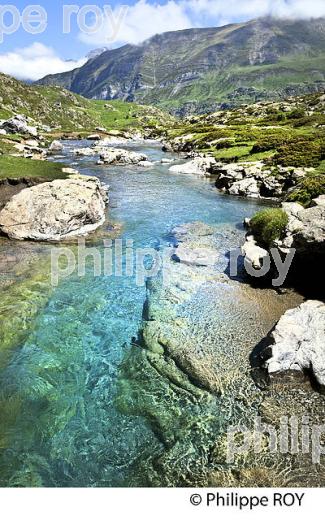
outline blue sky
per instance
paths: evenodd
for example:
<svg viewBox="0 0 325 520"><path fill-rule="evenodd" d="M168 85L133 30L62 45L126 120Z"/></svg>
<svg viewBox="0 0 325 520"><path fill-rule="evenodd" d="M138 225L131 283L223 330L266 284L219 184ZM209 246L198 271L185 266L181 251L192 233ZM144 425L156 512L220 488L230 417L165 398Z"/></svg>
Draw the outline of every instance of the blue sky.
<svg viewBox="0 0 325 520"><path fill-rule="evenodd" d="M280 17L303 18L325 16L325 0L151 0L77 0L73 1L61 0L35 0L31 2L24 0L12 0L11 3L21 14L28 5L40 5L47 11L47 26L43 33L31 34L22 27L11 34L6 34L6 27L12 23L12 16L0 14L0 28L3 32L3 42L0 42L0 71L13 75L21 79L37 79L48 73L60 72L82 65L85 61L85 56L90 50L100 47L115 47L127 43L137 44L154 34L172 30L179 30L191 27L218 26L233 22L245 21L261 16L271 15ZM63 34L64 7L68 5L75 5L79 14L89 11L85 19L86 27L80 27L81 15L77 24L77 13L73 13L70 18L70 34ZM86 7L96 4L96 13ZM76 60L67 64L66 60ZM90 33L87 28L95 29ZM97 21L97 28L93 25ZM103 11L105 5L107 10Z"/></svg>

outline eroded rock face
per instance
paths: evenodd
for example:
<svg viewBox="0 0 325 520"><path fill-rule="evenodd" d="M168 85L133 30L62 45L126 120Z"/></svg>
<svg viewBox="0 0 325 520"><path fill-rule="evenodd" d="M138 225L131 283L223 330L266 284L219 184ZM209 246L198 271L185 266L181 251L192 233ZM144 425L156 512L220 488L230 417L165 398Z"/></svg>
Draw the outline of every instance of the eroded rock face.
<svg viewBox="0 0 325 520"><path fill-rule="evenodd" d="M310 372L320 386L325 386L325 303L314 300L310 300L305 302L295 309L289 310L282 316L275 328L270 334L272 354L266 363L267 372L272 376L279 373L283 374L294 371L302 375L306 372Z"/></svg>
<svg viewBox="0 0 325 520"><path fill-rule="evenodd" d="M322 298L325 293L323 270L325 257L325 197L321 196L313 201L313 207L306 208L296 203L283 203L282 207L288 216L288 223L282 238L273 242L269 248L277 250L278 255L283 262L289 254L293 254L292 260L284 282L299 289L308 298ZM242 250L245 260L256 269L261 269L265 259L268 255L271 261L270 270L266 275L278 272L278 266L275 270L268 250L261 246L249 230ZM246 223L249 229L249 219Z"/></svg>
<svg viewBox="0 0 325 520"><path fill-rule="evenodd" d="M0 231L11 239L23 240L58 241L69 237L85 235L93 231L105 222L105 205L108 201L107 191L96 177L75 176L70 178L37 185L23 190L12 198L6 205L0 213Z"/></svg>
<svg viewBox="0 0 325 520"><path fill-rule="evenodd" d="M170 167L169 170L171 173L188 174L198 175L200 176L209 177L214 174L214 171L217 163L215 159L211 157L196 157L191 161L187 163Z"/></svg>

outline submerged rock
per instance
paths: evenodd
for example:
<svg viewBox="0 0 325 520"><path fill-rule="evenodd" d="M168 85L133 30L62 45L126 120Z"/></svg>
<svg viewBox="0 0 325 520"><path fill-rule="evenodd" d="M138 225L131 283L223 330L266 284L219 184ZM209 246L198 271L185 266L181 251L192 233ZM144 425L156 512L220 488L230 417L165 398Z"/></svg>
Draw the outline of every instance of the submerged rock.
<svg viewBox="0 0 325 520"><path fill-rule="evenodd" d="M107 191L96 177L75 176L67 179L44 183L22 190L9 201L0 213L0 231L11 239L23 240L58 241L68 237L85 235L93 231L105 222L105 205L107 201Z"/></svg>
<svg viewBox="0 0 325 520"><path fill-rule="evenodd" d="M303 376L306 372L314 378L320 386L325 387L325 350L324 346L325 332L325 303L314 300L310 300L305 302L295 309L289 310L282 316L275 328L269 335L270 342L271 356L266 362L265 366L270 376L295 372Z"/></svg>

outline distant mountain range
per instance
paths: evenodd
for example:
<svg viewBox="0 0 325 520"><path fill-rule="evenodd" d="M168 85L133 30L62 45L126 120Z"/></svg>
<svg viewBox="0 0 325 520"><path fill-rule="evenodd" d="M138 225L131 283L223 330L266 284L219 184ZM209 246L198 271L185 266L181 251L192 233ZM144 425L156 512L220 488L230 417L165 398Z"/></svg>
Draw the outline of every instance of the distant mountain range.
<svg viewBox="0 0 325 520"><path fill-rule="evenodd" d="M102 52L92 58L83 67L64 73L45 77L39 83L49 85L59 85L89 98L102 99L118 99L156 105L178 114L201 113L263 100L275 100L290 96L325 90L325 18L299 21L267 18L216 28L191 29L157 35L139 45L125 45L117 49Z"/></svg>

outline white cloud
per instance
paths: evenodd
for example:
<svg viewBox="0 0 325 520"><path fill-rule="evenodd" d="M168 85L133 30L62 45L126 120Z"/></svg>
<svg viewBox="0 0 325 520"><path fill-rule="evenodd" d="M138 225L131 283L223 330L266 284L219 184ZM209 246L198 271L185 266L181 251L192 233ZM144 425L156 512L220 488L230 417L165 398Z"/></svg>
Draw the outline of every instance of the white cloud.
<svg viewBox="0 0 325 520"><path fill-rule="evenodd" d="M283 18L308 18L325 16L325 0L169 0L162 5L157 2L151 3L147 0L139 0L134 5L129 7L127 14L121 22L114 44L116 46L125 43L137 44L155 34L170 31L185 29L191 27L218 26L234 22L245 21L268 15ZM81 41L90 45L107 45L109 36L112 35L112 22L107 18L104 24L98 31L91 34L80 32L79 37ZM114 19L118 20L121 7L116 7L113 12Z"/></svg>
<svg viewBox="0 0 325 520"><path fill-rule="evenodd" d="M184 7L183 2L179 2L170 0L163 5L150 3L146 0L139 0L137 3L129 7L124 17L120 17L122 12L120 5L113 10L113 17L116 23L120 18L121 22L117 31L117 36L113 44L131 43L136 44L141 42L157 33L162 33L168 31L174 31L189 28L194 26ZM106 19L101 28L96 32L92 34L88 34L81 32L79 35L80 40L91 45L105 45L109 42L108 38L112 36L112 25L111 20Z"/></svg>
<svg viewBox="0 0 325 520"><path fill-rule="evenodd" d="M63 72L82 66L87 60L86 58L76 61L64 61L57 55L53 49L42 44L36 42L27 47L14 50L0 55L0 71L23 80L36 80L41 78L48 74Z"/></svg>

